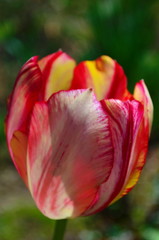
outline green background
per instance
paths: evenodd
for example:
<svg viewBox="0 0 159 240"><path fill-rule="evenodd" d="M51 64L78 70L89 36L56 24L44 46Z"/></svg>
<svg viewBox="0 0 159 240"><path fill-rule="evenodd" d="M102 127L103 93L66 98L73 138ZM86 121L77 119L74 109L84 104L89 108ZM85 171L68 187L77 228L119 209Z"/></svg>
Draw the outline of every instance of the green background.
<svg viewBox="0 0 159 240"><path fill-rule="evenodd" d="M20 240L40 240L51 239L51 235L53 231L53 221L46 218L37 210L29 194L14 168L7 151L4 133L4 118L6 114L6 103L18 72L24 62L34 55L38 55L41 57L56 51L60 48L68 53L79 62L88 59L94 59L101 55L106 54L117 60L123 67L127 76L129 89L132 93L135 83L141 79L144 79L148 87L154 103L154 120L147 162L138 185L134 188L130 194L102 212L91 217L81 218L70 220L65 240L159 240L159 148L158 144L159 140L159 31L159 0L153 0L149 1L141 0L50 0L0 0L0 240L7 240L13 239Z"/></svg>

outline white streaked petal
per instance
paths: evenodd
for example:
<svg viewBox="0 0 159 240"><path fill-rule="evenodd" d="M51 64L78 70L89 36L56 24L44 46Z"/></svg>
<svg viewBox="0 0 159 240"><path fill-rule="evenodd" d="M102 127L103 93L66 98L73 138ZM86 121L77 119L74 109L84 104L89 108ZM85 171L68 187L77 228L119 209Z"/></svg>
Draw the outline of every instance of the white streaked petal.
<svg viewBox="0 0 159 240"><path fill-rule="evenodd" d="M96 194L99 187L109 176L113 163L113 151L109 127L108 126L108 119L100 103L96 99L91 90L76 90L72 91L64 91L54 94L47 103L37 103L34 108L30 131L28 155L28 168L31 192L40 210L46 215L51 218L59 218L74 217L79 215L87 209L93 202L96 197Z"/></svg>
<svg viewBox="0 0 159 240"><path fill-rule="evenodd" d="M108 206L113 200L119 194L126 182L130 175L130 171L131 167L135 162L131 162L131 152L135 150L133 147L135 143L136 136L138 132L141 122L143 118L143 109L142 104L136 101L127 101L123 102L119 100L105 100L105 107L108 117L109 115L109 120L112 137L112 140L114 148L114 162L113 167L108 179L105 183L101 184L98 194L99 194L99 198L97 202L89 209L83 215L89 215L99 211Z"/></svg>

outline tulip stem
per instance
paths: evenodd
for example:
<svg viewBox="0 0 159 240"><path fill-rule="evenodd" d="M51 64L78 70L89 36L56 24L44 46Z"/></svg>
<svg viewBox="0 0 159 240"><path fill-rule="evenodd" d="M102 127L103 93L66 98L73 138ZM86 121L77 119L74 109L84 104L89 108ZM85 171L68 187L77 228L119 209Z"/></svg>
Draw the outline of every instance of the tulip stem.
<svg viewBox="0 0 159 240"><path fill-rule="evenodd" d="M53 236L52 240L63 240L66 228L67 220L68 219L65 219L61 220L56 220L55 223L55 227Z"/></svg>

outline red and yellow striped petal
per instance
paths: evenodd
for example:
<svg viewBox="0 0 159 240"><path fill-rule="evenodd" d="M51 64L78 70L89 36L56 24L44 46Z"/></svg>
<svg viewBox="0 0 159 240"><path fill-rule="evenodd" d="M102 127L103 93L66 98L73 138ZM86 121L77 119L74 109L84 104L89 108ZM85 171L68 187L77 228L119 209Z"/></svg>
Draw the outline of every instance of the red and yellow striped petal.
<svg viewBox="0 0 159 240"><path fill-rule="evenodd" d="M153 106L152 101L147 88L143 80L142 80L136 84L134 91L134 95L133 95L135 99L141 102L144 106L144 113L145 125L145 129L149 128L148 129L150 135L152 125L153 117Z"/></svg>
<svg viewBox="0 0 159 240"><path fill-rule="evenodd" d="M114 153L114 162L112 170L110 175L106 182L101 185L98 192L98 198L94 205L89 208L83 215L88 215L92 214L101 210L110 204L121 192L131 174L133 167L135 167L137 155L142 153L143 149L139 147L136 142L140 140L138 136L140 131L140 127L143 119L143 105L136 101L127 101L123 102L118 100L106 100L103 104L106 111L106 113L109 117L109 122L110 126L113 145ZM133 148L138 147L138 149ZM131 159L134 157L135 159Z"/></svg>
<svg viewBox="0 0 159 240"><path fill-rule="evenodd" d="M125 183L121 192L116 197L113 201L112 203L114 202L130 191L134 186L137 182L141 173L141 171L145 163L148 146L148 140L151 129L153 116L153 104L146 86L143 80L142 80L136 84L134 92L134 98L143 104L144 108L144 116L134 143L134 147L133 148L134 150L131 155L130 161L131 165L129 166L127 176L125 180Z"/></svg>
<svg viewBox="0 0 159 240"><path fill-rule="evenodd" d="M35 201L40 210L48 217L56 219L79 216L94 202L97 196L97 192L100 185L109 177L113 163L113 150L112 139L110 135L110 130L108 126L108 118L100 103L96 99L92 91L88 90L83 90L63 91L55 94L49 99L48 103L37 103L34 109L31 122L29 140L27 166L28 164L29 183L29 187Z"/></svg>
<svg viewBox="0 0 159 240"><path fill-rule="evenodd" d="M122 99L128 98L127 83L126 77L122 68L116 61L107 56L101 56L101 57L93 61L85 61L79 64L75 69L74 78L72 82L71 88L73 89L88 88L92 88L94 91L98 100L113 98L119 99L124 100Z"/></svg>
<svg viewBox="0 0 159 240"><path fill-rule="evenodd" d="M148 146L148 140L151 129L153 116L153 104L146 86L143 80L142 80L136 84L134 92L134 98L143 104L144 110L144 116L137 135L134 144L133 148L134 150L131 155L130 160L131 165L129 166L126 179L125 178L125 183L121 192L116 197L113 201L112 203L114 202L129 192L135 185L140 177L141 171L145 163Z"/></svg>
<svg viewBox="0 0 159 240"><path fill-rule="evenodd" d="M69 90L72 81L74 69L76 64L75 60L73 59L68 55L60 50L60 51L57 52L41 59L38 63L42 73L45 80L45 94L44 99L47 100L52 94L61 90Z"/></svg>
<svg viewBox="0 0 159 240"><path fill-rule="evenodd" d="M25 182L27 182L25 173L26 171L26 163L25 165L26 157L24 156L23 145L24 142L26 146L26 140L23 139L22 135L24 135L18 131L22 131L26 135L28 134L29 126L30 119L33 107L36 101L42 99L42 95L43 83L41 73L39 68L37 64L37 57L32 57L29 61L25 63L20 72L17 78L13 92L9 100L9 104L8 115L6 120L6 124L7 140L10 153L14 163L18 171L24 179ZM21 144L22 145L21 150L18 150Z"/></svg>
<svg viewBox="0 0 159 240"><path fill-rule="evenodd" d="M144 119L143 119L137 134L135 141L134 140L133 150L130 157L130 163L128 167L127 174L125 180L125 182L121 191L120 192L111 203L112 204L123 196L127 194L136 184L140 176L141 172L146 160L146 156L148 148L148 131L145 131L144 124Z"/></svg>
<svg viewBox="0 0 159 240"><path fill-rule="evenodd" d="M21 128L25 128L25 131L27 126L27 122L30 116L32 108L37 100L41 99L40 97L42 94L41 89L42 91L42 78L41 73L37 64L37 57L33 57L25 63L20 72L17 78L13 92L9 100L9 105L8 114L6 122L7 134L8 141L10 141L13 135L14 131L15 131Z"/></svg>

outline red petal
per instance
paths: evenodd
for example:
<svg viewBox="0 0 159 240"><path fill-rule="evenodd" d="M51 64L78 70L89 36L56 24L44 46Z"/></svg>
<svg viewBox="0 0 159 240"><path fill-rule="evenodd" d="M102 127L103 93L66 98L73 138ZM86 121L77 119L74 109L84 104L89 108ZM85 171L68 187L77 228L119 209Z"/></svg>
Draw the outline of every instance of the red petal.
<svg viewBox="0 0 159 240"><path fill-rule="evenodd" d="M42 95L41 89L42 87L42 80L41 73L37 64L37 57L33 57L25 63L20 72L18 75L13 92L9 101L9 109L7 119L7 123L6 123L8 142L12 138L14 131L20 128L24 128L26 131L26 123L29 119L30 117L31 111L37 99L40 99L39 95Z"/></svg>
<svg viewBox="0 0 159 240"><path fill-rule="evenodd" d="M42 98L43 81L42 80L41 73L37 64L37 57L32 57L30 60L25 63L20 72L17 78L13 92L10 99L9 106L8 114L6 122L6 129L8 145L12 158L19 172L23 172L27 169L23 170L21 166L25 167L25 164L19 164L19 159L17 163L17 158L14 157L15 155L20 157L18 151L19 151L17 147L13 150L11 144L11 139L14 143L15 142L13 134L15 133L15 131L19 130L23 132L27 135L31 113L34 105L36 101ZM15 153L15 149L17 149L17 153ZM22 155L21 158L23 157Z"/></svg>
<svg viewBox="0 0 159 240"><path fill-rule="evenodd" d="M143 105L136 101L131 101L122 102L118 100L107 100L103 104L109 117L109 121L112 134L112 138L114 147L114 163L113 168L109 177L107 181L101 185L98 194L98 201L89 209L83 215L88 215L92 214L101 210L111 203L115 199L119 196L128 181L133 169L136 168L137 170L138 161L140 161L139 157L145 152L145 143L149 142L147 137L146 140L142 134L141 128L143 119ZM141 144L137 145L140 140Z"/></svg>
<svg viewBox="0 0 159 240"><path fill-rule="evenodd" d="M94 61L85 61L79 64L75 69L74 78L71 87L72 89L89 88L93 88L98 100L113 98L124 100L127 96L128 98L128 92L126 88L127 82L126 77L122 68L116 61L107 56L101 56L101 57L97 59Z"/></svg>
<svg viewBox="0 0 159 240"><path fill-rule="evenodd" d="M32 118L29 138L28 157L29 186L36 203L40 210L47 216L51 218L62 218L79 216L93 202L100 184L104 182L109 176L113 163L113 151L110 133L108 126L108 120L100 104L95 98L90 90L76 90L67 92L63 91L53 95L47 103L37 103L34 109Z"/></svg>
<svg viewBox="0 0 159 240"><path fill-rule="evenodd" d="M141 172L146 160L146 156L148 147L148 137L149 133L148 130L149 129L145 130L144 123L144 119L143 119L139 129L135 140L134 143L130 158L130 162L126 177L125 182L121 191L111 203L111 204L119 199L130 191L136 184L140 176Z"/></svg>
<svg viewBox="0 0 159 240"><path fill-rule="evenodd" d="M69 90L72 81L74 69L76 64L74 60L70 56L65 53L61 51L59 51L55 53L47 56L40 60L39 62L39 66L42 72L43 76L43 77L45 80L45 100L47 100L52 94L61 90Z"/></svg>
<svg viewBox="0 0 159 240"><path fill-rule="evenodd" d="M152 101L146 86L143 80L136 84L134 92L134 98L136 99L142 103L144 107L144 117L140 126L134 145L134 151L132 151L131 158L131 167L129 167L129 170L127 174L127 178L125 182L125 184L122 190L118 195L113 201L113 202L117 200L130 191L134 186L137 182L141 173L141 171L144 165L146 159L146 155L148 146L148 138L150 134L153 116L153 106Z"/></svg>

